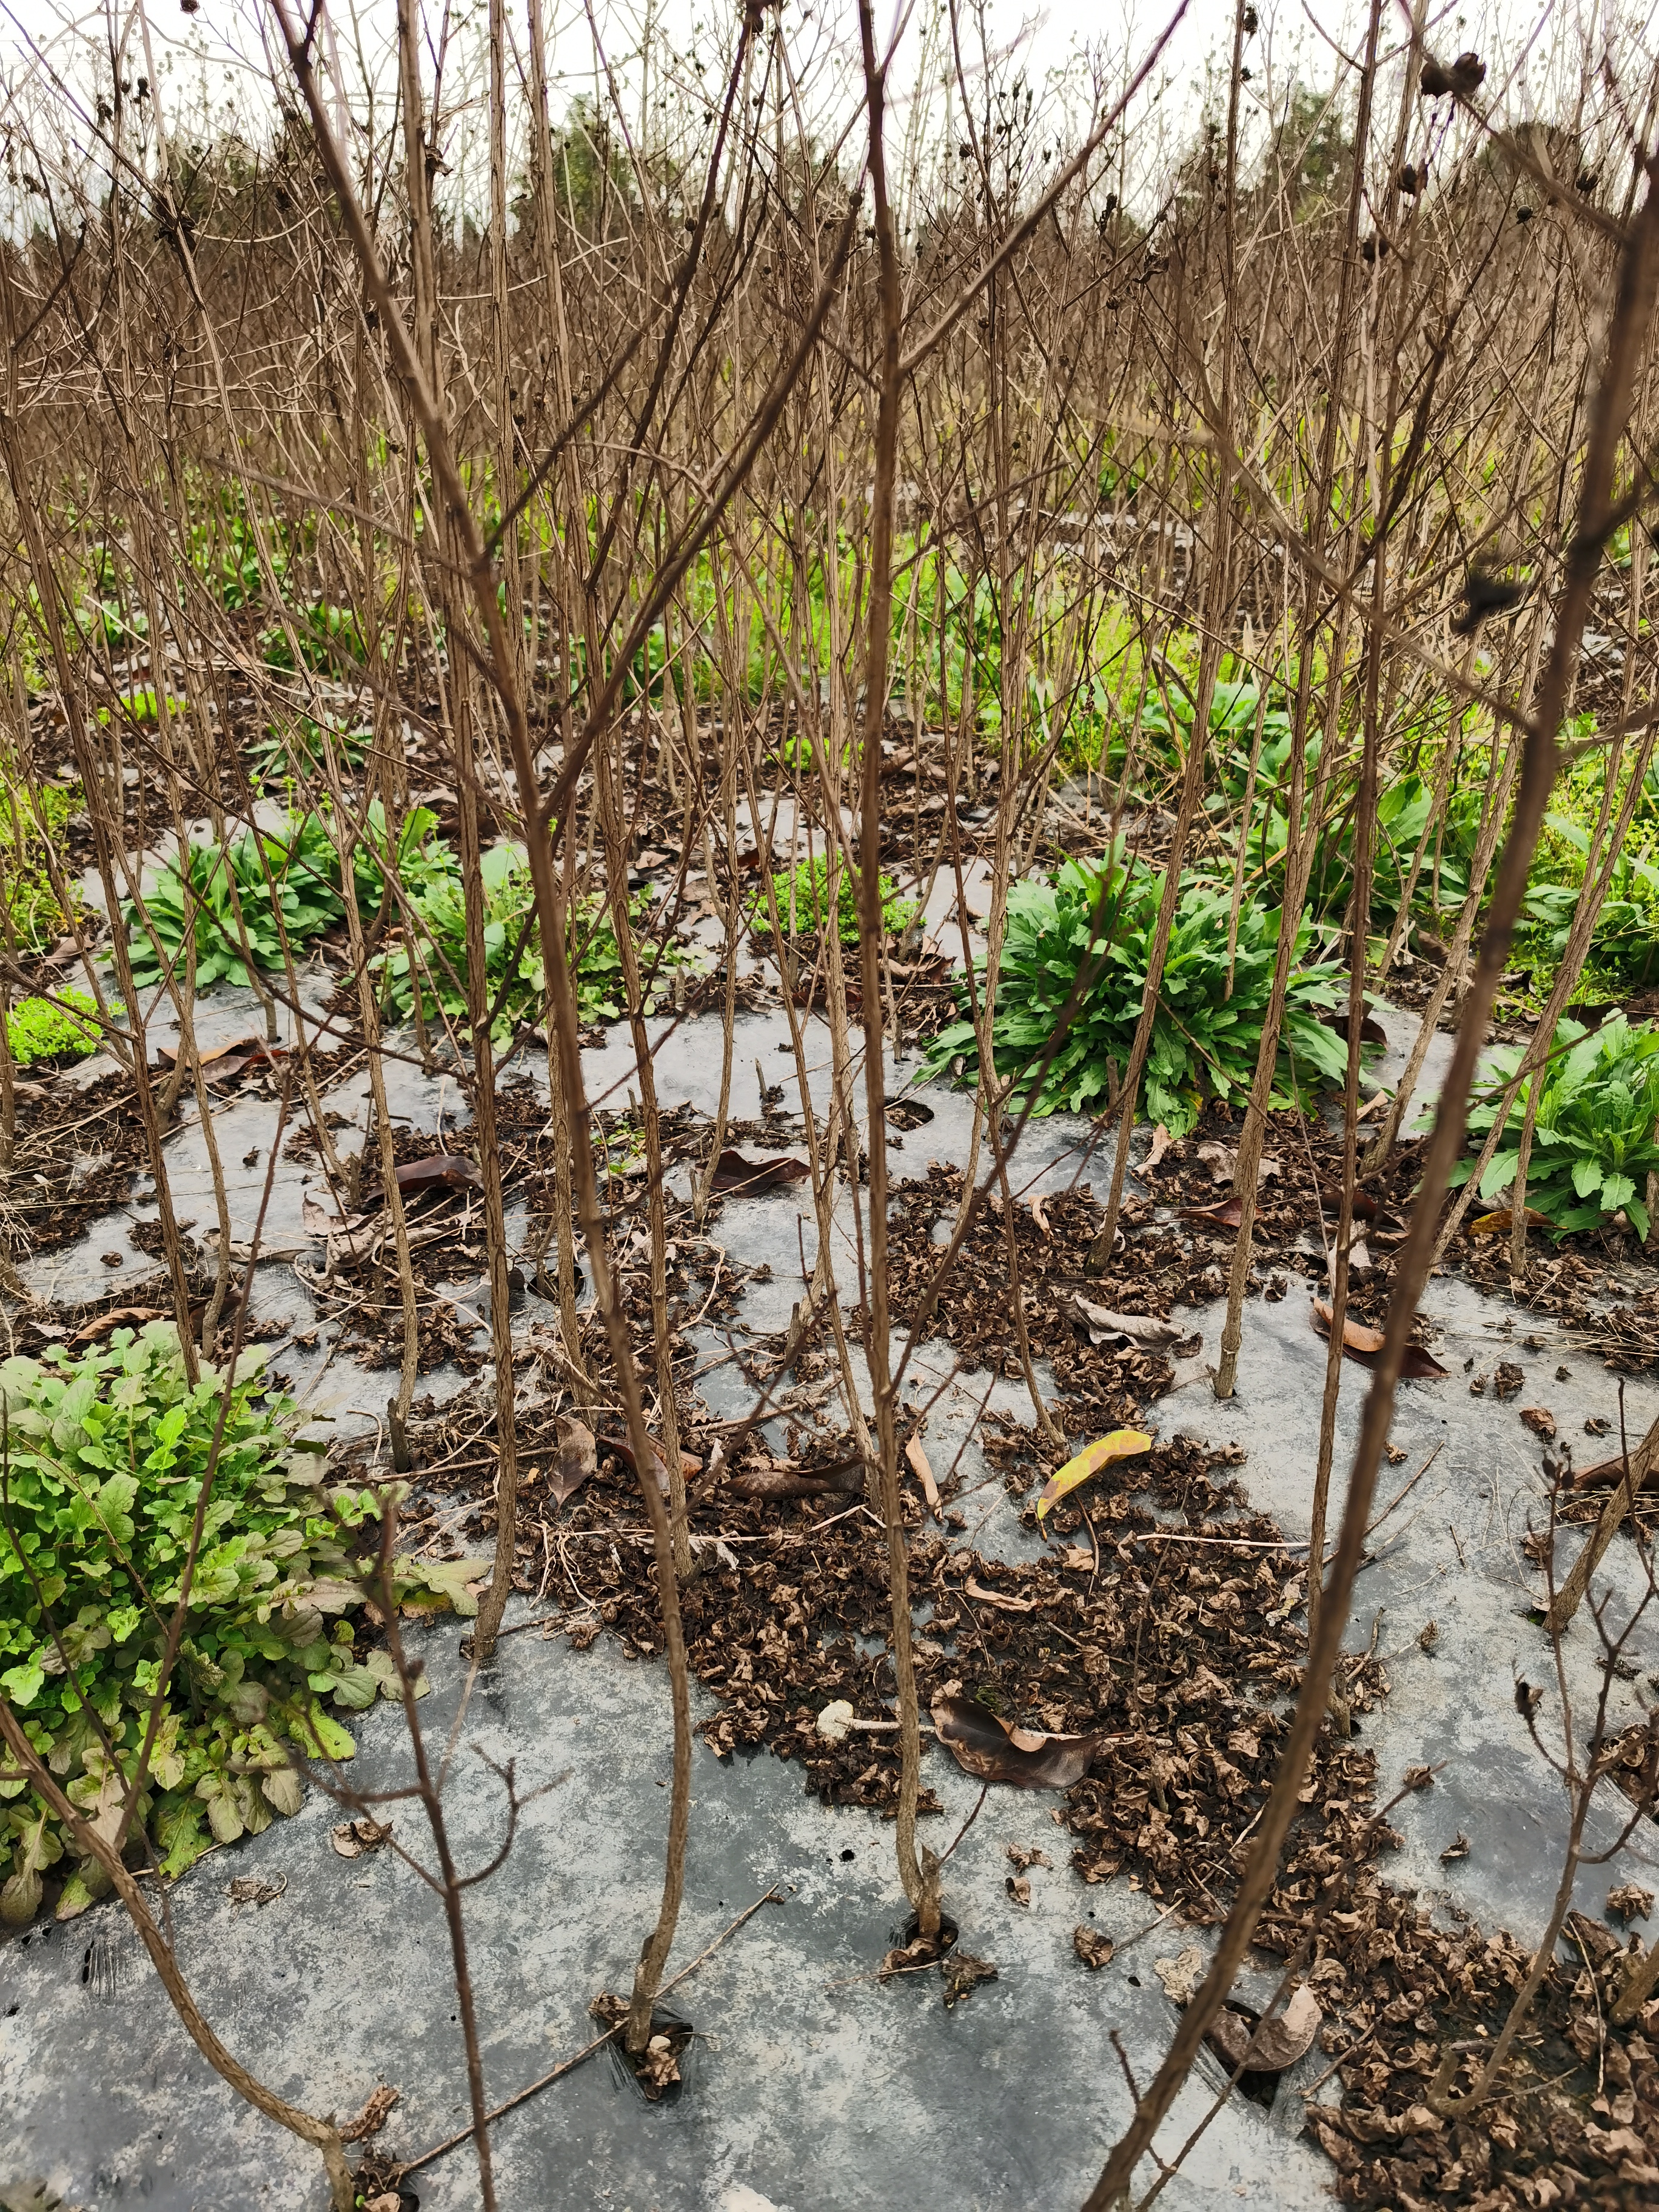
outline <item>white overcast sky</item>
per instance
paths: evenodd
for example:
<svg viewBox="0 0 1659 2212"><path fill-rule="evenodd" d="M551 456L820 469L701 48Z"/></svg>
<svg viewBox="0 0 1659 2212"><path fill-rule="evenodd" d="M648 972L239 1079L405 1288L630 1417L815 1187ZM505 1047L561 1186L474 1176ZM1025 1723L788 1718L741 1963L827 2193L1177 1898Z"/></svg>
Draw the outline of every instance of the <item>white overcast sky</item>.
<svg viewBox="0 0 1659 2212"><path fill-rule="evenodd" d="M1586 58L1603 46L1611 10L1617 10L1615 40L1626 75L1656 51L1650 33L1656 0L1429 0L1428 42L1443 55L1475 45L1494 64L1488 87L1516 114L1557 107L1551 84L1575 81ZM1113 76L1145 52L1171 15L1174 0L981 0L987 41L994 52L1017 52L1030 80L1080 120L1089 104L1090 58L1105 52ZM270 109L266 73L267 0L204 0L187 15L177 0L146 0L151 47L167 112L177 117L237 95L248 112ZM0 0L0 70L11 88L43 73L30 48L38 40L55 68L84 86L94 54L107 51L112 25L125 39L134 75L145 67L137 14L127 0ZM1261 27L1250 43L1254 97L1297 73L1316 84L1330 83L1340 50L1356 53L1364 38L1364 0L1257 0ZM683 54L696 44L714 72L732 36L738 0L591 0L606 53L631 97L637 94L636 57L646 10L669 47ZM1233 0L1190 0L1160 64L1165 84L1158 108L1165 130L1186 137L1202 110L1207 70L1224 67L1232 39ZM792 52L849 69L858 52L854 0L784 0ZM913 0L895 74L895 132L902 131L916 104L935 129L945 120L939 76L921 76L926 17L942 0ZM593 87L593 42L583 0L544 0L560 99ZM355 0L328 1L337 36L348 58L357 41L382 71L395 18L395 0ZM464 42L476 54L482 39L486 0L449 0ZM1401 0L1390 0L1384 41L1399 45L1407 27ZM523 38L525 0L508 0L507 15ZM878 0L878 23L892 23L894 0ZM425 0L428 21L440 19L443 0ZM964 26L976 20L971 0L960 0Z"/></svg>

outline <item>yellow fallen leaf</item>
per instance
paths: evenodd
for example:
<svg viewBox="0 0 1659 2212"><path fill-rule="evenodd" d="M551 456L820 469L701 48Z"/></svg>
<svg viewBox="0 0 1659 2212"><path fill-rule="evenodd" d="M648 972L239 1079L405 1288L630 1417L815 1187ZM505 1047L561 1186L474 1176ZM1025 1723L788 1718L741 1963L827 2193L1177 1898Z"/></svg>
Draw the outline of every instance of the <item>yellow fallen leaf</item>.
<svg viewBox="0 0 1659 2212"><path fill-rule="evenodd" d="M1119 1429L1089 1444L1082 1452L1061 1467L1048 1482L1039 1498L1036 1510L1040 1520L1050 1506L1113 1461L1138 1455L1150 1449L1154 1439L1148 1434L1130 1429Z"/></svg>

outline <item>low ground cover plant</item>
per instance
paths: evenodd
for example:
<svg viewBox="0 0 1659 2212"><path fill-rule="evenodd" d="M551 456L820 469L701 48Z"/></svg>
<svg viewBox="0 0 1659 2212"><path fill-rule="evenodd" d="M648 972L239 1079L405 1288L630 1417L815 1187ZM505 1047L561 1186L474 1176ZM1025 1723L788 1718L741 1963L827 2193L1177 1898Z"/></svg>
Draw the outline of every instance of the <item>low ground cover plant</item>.
<svg viewBox="0 0 1659 2212"><path fill-rule="evenodd" d="M774 876L771 882L780 926L787 937L823 935L831 911L829 859L819 855ZM859 883L856 871L843 866L839 872L834 902L840 942L856 945L860 939ZM893 880L884 873L879 881L884 928L891 934L905 929L918 910L915 902L902 898ZM753 927L769 933L770 911L764 885L750 895L746 911Z"/></svg>
<svg viewBox="0 0 1659 2212"><path fill-rule="evenodd" d="M428 815L416 850L402 854L398 868L408 911L404 929L373 964L386 1003L401 1018L411 1016L418 991L423 1018L465 1018L467 945L465 890L458 859L447 843L427 834L436 817ZM486 985L495 1013L491 1036L504 1043L521 1020L539 1019L546 1000L545 977L528 862L523 846L503 842L483 854L480 866L485 914ZM585 1023L619 1019L624 1010L623 969L617 941L605 908L597 900L582 905L573 915L573 957L580 1018ZM670 939L641 949L648 1008L665 994L667 972L690 963L684 948ZM642 891L629 903L637 937L649 927L653 909L650 893Z"/></svg>
<svg viewBox="0 0 1659 2212"><path fill-rule="evenodd" d="M1553 1224L1558 1235L1596 1228L1621 1212L1644 1239L1650 1231L1647 1180L1659 1170L1659 1024L1632 1025L1619 1012L1595 1030L1565 1017L1556 1029L1552 1055L1540 1071L1522 1084L1504 1126L1504 1139L1478 1185L1480 1197L1494 1200L1514 1183L1526 1106L1534 1085L1541 1083L1528 1174L1526 1204ZM1525 1048L1514 1046L1491 1054L1492 1084L1498 1096L1477 1103L1469 1113L1469 1133L1478 1152L1497 1118L1503 1093L1521 1063ZM1452 1187L1466 1184L1476 1163L1472 1156L1453 1170Z"/></svg>
<svg viewBox="0 0 1659 2212"><path fill-rule="evenodd" d="M81 806L80 791L47 784L25 784L0 759L0 888L9 937L21 953L37 955L48 951L70 924L52 887L44 860L47 841L61 840L70 817Z"/></svg>
<svg viewBox="0 0 1659 2212"><path fill-rule="evenodd" d="M171 1323L115 1332L105 1348L0 1363L0 1684L71 1802L115 1832L125 1779L135 1775L228 1378L207 1366L191 1387ZM301 1780L286 1747L347 1759L355 1747L331 1711L359 1711L403 1688L385 1652L356 1658L349 1618L375 1589L380 1513L398 1493L327 1481L323 1446L300 1439L293 1401L265 1391L258 1352L244 1355L234 1383L190 1591L188 1614L137 1815L166 1872L178 1875L214 1841L230 1842L299 1808ZM44 1804L20 1779L0 1779L0 1921L21 1925L40 1908L45 1871L60 1865L73 1845ZM475 1611L465 1586L479 1562L394 1560L393 1593L404 1606ZM70 1866L56 1910L70 1918L109 1886L94 1859Z"/></svg>
<svg viewBox="0 0 1659 2212"><path fill-rule="evenodd" d="M7 1020L7 1037L13 1060L19 1067L61 1057L82 1058L96 1050L100 1035L94 1001L88 994L75 986L65 986L51 999L36 996L23 998L10 1009Z"/></svg>
<svg viewBox="0 0 1659 2212"><path fill-rule="evenodd" d="M1144 994L1164 878L1159 871L1068 861L1050 883L1018 883L1010 891L993 1031L997 1074L1017 1079L1012 1101L1040 1115L1103 1109L1127 1064ZM1254 900L1243 906L1229 989L1229 891L1196 876L1183 884L1175 917L1144 1081L1142 1111L1178 1137L1194 1126L1206 1097L1235 1097L1249 1089L1271 986L1279 914ZM1346 1048L1322 1018L1346 1003L1346 978L1334 962L1305 962L1314 935L1305 918L1299 928L1286 1005L1279 1104L1294 1098L1312 1079L1340 1079ZM962 1074L971 1079L979 1056L970 1018L944 1029L928 1048L927 1073L937 1076L960 1058ZM1085 963L1092 968L1077 1005L1066 1008ZM1063 1018L1065 1028L1046 1066L1042 1064Z"/></svg>

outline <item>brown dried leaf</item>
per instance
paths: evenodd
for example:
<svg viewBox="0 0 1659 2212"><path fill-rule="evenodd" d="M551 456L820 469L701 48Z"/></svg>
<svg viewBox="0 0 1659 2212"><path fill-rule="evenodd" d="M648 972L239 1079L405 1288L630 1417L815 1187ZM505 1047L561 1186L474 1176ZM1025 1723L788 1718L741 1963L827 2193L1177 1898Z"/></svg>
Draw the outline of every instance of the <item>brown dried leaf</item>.
<svg viewBox="0 0 1659 2212"><path fill-rule="evenodd" d="M1029 1877L1011 1875L1006 1878L1005 1888L1012 1901L1018 1906L1030 1907L1031 1887Z"/></svg>
<svg viewBox="0 0 1659 2212"><path fill-rule="evenodd" d="M649 2039L643 2061L636 2069L637 2078L648 2094L659 2096L669 2087L680 2081L681 2077L670 2036L659 2033Z"/></svg>
<svg viewBox="0 0 1659 2212"><path fill-rule="evenodd" d="M229 1884L226 1893L233 1905L250 1904L261 1907L283 1897L288 1886L286 1874L279 1875L273 1880L264 1880L256 1876L235 1877Z"/></svg>
<svg viewBox="0 0 1659 2212"><path fill-rule="evenodd" d="M919 1934L909 1943L891 1948L884 1954L878 1972L878 1978L884 1980L897 1973L910 1972L936 1964L940 1955L938 1940Z"/></svg>
<svg viewBox="0 0 1659 2212"><path fill-rule="evenodd" d="M1097 1741L1095 1735L1055 1735L1012 1726L967 1697L939 1695L930 1707L936 1732L964 1771L982 1780L1004 1782L1030 1789L1066 1789L1080 1779L1089 1768Z"/></svg>
<svg viewBox="0 0 1659 2212"><path fill-rule="evenodd" d="M1557 1426L1553 1413L1543 1407L1522 1408L1520 1415L1522 1424L1535 1434L1547 1440L1554 1438L1557 1433Z"/></svg>
<svg viewBox="0 0 1659 2212"><path fill-rule="evenodd" d="M438 1188L482 1188L483 1177L476 1164L465 1156L439 1153L396 1169L396 1179L399 1190L405 1194Z"/></svg>
<svg viewBox="0 0 1659 2212"><path fill-rule="evenodd" d="M1311 1991L1304 1985L1293 1993L1283 2013L1253 2027L1247 2014L1224 2008L1210 2030L1217 2046L1235 2068L1243 2065L1250 2071L1279 2072L1297 2062L1310 2047L1322 2023L1322 2013Z"/></svg>
<svg viewBox="0 0 1659 2212"><path fill-rule="evenodd" d="M392 2110L400 2100L401 2091L382 2082L370 2095L356 2117L339 2130L341 2142L364 2141L381 2131Z"/></svg>
<svg viewBox="0 0 1659 2212"><path fill-rule="evenodd" d="M1202 1951L1195 1946L1188 1945L1176 1957L1153 1960L1153 1970L1171 2001L1183 2007L1190 2002L1194 1990L1204 1976L1206 1963Z"/></svg>
<svg viewBox="0 0 1659 2212"><path fill-rule="evenodd" d="M1648 1918L1652 1915L1655 1900L1653 1892L1632 1881L1609 1891L1607 1899L1607 1909L1610 1914L1625 1920Z"/></svg>
<svg viewBox="0 0 1659 2212"><path fill-rule="evenodd" d="M810 1178L811 1170L803 1160L782 1156L751 1160L732 1147L721 1152L712 1177L711 1187L714 1194L753 1195L787 1187Z"/></svg>
<svg viewBox="0 0 1659 2212"><path fill-rule="evenodd" d="M1018 1599L984 1588L970 1575L964 1582L965 1593L970 1597L1005 1611L1020 1613L1028 1613L1039 1609L1039 1601Z"/></svg>
<svg viewBox="0 0 1659 2212"><path fill-rule="evenodd" d="M1374 1366L1385 1342L1384 1333L1348 1318L1345 1319L1343 1340L1345 1355L1364 1365ZM1401 1376L1408 1379L1433 1379L1445 1376L1447 1371L1423 1346L1407 1344L1401 1361ZM1324 1302L1316 1302L1310 1318L1317 1334L1329 1338L1333 1310Z"/></svg>
<svg viewBox="0 0 1659 2212"><path fill-rule="evenodd" d="M1091 1971L1098 1972L1110 1963L1115 1948L1111 1937L1084 1923L1079 1923L1074 1929L1073 1941L1074 1952L1082 1963Z"/></svg>
<svg viewBox="0 0 1659 2212"><path fill-rule="evenodd" d="M995 1964L961 1950L952 1950L946 1957L942 1966L943 2001L947 2010L968 1997L979 1982L997 1979L998 1972Z"/></svg>
<svg viewBox="0 0 1659 2212"><path fill-rule="evenodd" d="M355 1859L380 1848L392 1834L392 1823L378 1823L368 1816L335 1825L331 1831L331 1844L336 1853L344 1858Z"/></svg>
<svg viewBox="0 0 1659 2212"><path fill-rule="evenodd" d="M907 1444L905 1455L907 1462L921 1483L927 1507L936 1520L940 1517L940 1494L926 1453L919 1440L914 1438Z"/></svg>
<svg viewBox="0 0 1659 2212"><path fill-rule="evenodd" d="M1183 1333L1175 1323L1148 1316L1127 1315L1108 1310L1076 1294L1073 1303L1087 1326L1093 1346L1118 1340L1145 1349L1159 1349L1179 1340Z"/></svg>
<svg viewBox="0 0 1659 2212"><path fill-rule="evenodd" d="M560 1416L556 1422L556 1451L547 1470L547 1486L560 1505L565 1504L597 1469L597 1450L594 1435L585 1425L571 1418Z"/></svg>

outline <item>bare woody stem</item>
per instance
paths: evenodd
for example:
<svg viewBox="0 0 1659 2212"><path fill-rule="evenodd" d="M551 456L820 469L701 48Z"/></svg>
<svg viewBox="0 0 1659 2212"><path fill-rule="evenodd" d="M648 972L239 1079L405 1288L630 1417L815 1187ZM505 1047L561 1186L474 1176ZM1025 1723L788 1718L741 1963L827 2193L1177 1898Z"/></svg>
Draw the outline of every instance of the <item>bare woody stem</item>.
<svg viewBox="0 0 1659 2212"><path fill-rule="evenodd" d="M885 1137L885 1056L879 966L882 927L880 750L888 690L898 425L902 396L899 351L902 307L895 224L889 197L884 143L885 68L878 61L871 0L860 0L859 15L868 122L868 156L878 254L880 343L861 755L858 893L869 1202L869 1362L878 1468L878 1495L886 1537L893 1664L899 1704L901 1785L896 1843L901 1881L925 1937L937 1936L939 1914L938 1868L931 1851L918 1858L915 1826L920 1786L921 1740L908 1593L907 1547L901 1505L890 1360L887 1235L888 1176Z"/></svg>
<svg viewBox="0 0 1659 2212"><path fill-rule="evenodd" d="M1635 218L1620 264L1618 289L1583 470L1576 532L1565 562L1553 640L1528 730L1514 816L1441 1099L1407 1237L1399 1257L1383 1339L1364 1408L1337 1549L1296 1708L1268 1804L1209 1972L1184 2013L1170 2050L1086 2201L1085 2212L1104 2212L1121 2204L1233 1982L1272 1889L1340 1655L1404 1353L1431 1258L1439 1205L1462 1146L1477 1058L1524 897L1528 872L1560 759L1558 741L1607 538L1615 523L1613 495L1616 455L1630 412L1636 369L1650 327L1659 267L1659 157L1647 156L1648 196Z"/></svg>

